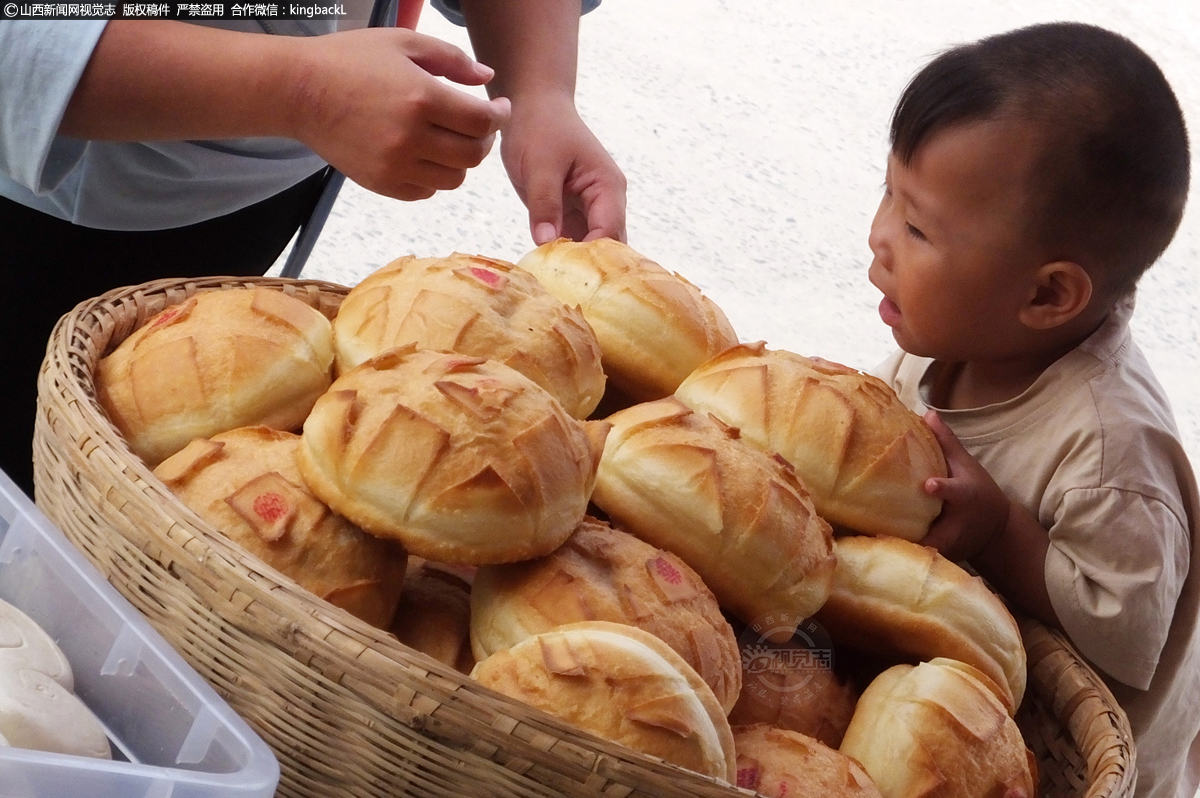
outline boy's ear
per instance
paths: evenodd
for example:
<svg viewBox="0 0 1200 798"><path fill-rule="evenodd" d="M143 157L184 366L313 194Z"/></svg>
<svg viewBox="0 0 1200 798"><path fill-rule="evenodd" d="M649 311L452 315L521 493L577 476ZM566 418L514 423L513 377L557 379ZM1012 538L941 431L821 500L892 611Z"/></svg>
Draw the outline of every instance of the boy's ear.
<svg viewBox="0 0 1200 798"><path fill-rule="evenodd" d="M1020 320L1027 327L1037 330L1049 330L1067 323L1080 314L1088 305L1093 293L1093 283L1085 269L1073 261L1055 261L1042 265L1035 274L1034 288L1029 299L1019 313Z"/></svg>

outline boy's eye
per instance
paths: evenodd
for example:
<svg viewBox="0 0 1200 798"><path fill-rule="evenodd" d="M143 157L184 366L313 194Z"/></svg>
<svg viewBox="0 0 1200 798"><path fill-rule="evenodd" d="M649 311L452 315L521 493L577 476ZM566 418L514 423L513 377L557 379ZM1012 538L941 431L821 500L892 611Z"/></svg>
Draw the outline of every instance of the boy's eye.
<svg viewBox="0 0 1200 798"><path fill-rule="evenodd" d="M908 234L915 239L923 241L927 240L924 234L917 228L911 224L906 223L906 226Z"/></svg>

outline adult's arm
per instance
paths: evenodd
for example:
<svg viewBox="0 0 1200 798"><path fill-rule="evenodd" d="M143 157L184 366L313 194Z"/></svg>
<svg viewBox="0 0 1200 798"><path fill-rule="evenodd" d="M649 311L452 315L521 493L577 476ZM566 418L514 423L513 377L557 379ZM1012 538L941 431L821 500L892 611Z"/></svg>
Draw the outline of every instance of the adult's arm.
<svg viewBox="0 0 1200 798"><path fill-rule="evenodd" d="M512 102L512 117L502 133L501 154L513 185L528 208L533 241L540 244L562 235L581 240L606 236L625 240L625 179L615 162L578 115L574 100L577 64L580 0L460 0L476 58L495 69L496 75L486 88L492 97L508 97Z"/></svg>
<svg viewBox="0 0 1200 798"><path fill-rule="evenodd" d="M300 140L361 186L400 199L418 199L460 185L467 169L478 164L489 150L495 133L508 118L507 100L484 101L438 80L437 75L467 86L485 83L492 73L453 45L404 29L369 29L311 37L291 37L228 31L170 21L112 21L104 28L62 118L59 134L73 138L124 141L214 139L253 136L282 136Z"/></svg>

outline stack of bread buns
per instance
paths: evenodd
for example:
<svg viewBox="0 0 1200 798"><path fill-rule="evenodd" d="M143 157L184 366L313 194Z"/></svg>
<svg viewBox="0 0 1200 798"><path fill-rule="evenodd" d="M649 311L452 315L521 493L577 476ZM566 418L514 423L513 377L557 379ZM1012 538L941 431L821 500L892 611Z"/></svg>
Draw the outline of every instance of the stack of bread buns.
<svg viewBox="0 0 1200 798"><path fill-rule="evenodd" d="M585 518L561 547L545 557L511 564L479 567L471 596L471 641L475 659L482 660L529 637L568 623L601 620L636 626L662 640L681 656L711 688L726 714L738 699L742 682L741 660L732 629L721 613L716 598L697 574L678 557L593 518Z"/></svg>
<svg viewBox="0 0 1200 798"><path fill-rule="evenodd" d="M951 658L975 667L995 683L1011 716L1023 700L1026 682L1026 657L1017 624L1000 599L977 576L973 576L931 548L896 538L842 537L836 542L837 564L830 596L816 616L839 644L893 660Z"/></svg>
<svg viewBox="0 0 1200 798"><path fill-rule="evenodd" d="M804 487L787 463L742 444L735 430L707 415L696 414L677 400L670 397L633 406L609 416L612 428L605 446L592 501L620 526L655 545L676 553L704 579L722 605L748 624L769 613L782 613L798 622L820 608L828 594L835 564L830 527L816 513Z"/></svg>
<svg viewBox="0 0 1200 798"><path fill-rule="evenodd" d="M741 431L742 438L757 447L785 458L808 488L817 512L833 525L860 533L896 536L915 541L922 539L941 507L941 501L924 493L923 484L928 477L946 477L946 464L939 445L924 421L903 406L893 390L879 379L829 361L807 358L782 350L768 350L762 342L730 348L693 371L676 390L676 398L698 412L709 413Z"/></svg>
<svg viewBox="0 0 1200 798"><path fill-rule="evenodd" d="M428 659L423 667L450 677L453 670L607 740L766 794L810 794L920 795L890 786L930 780L931 760L953 796L988 787L966 763L978 758L997 763L990 780L1024 789L1026 750L1010 719L1024 694L1024 651L1010 614L981 581L918 543L941 508L920 489L927 477L945 474L945 461L929 429L881 382L840 365L739 342L725 315L694 286L618 241L558 242L534 250L517 265L478 256L398 259L353 288L332 322L300 301L268 288L201 293L151 319L105 359L96 381L101 404L154 471L199 517L302 586L383 629ZM915 747L929 754L913 774L896 776L880 766ZM945 729L905 708L914 702L958 718ZM908 748L889 741L883 723L916 724ZM895 666L917 664L919 686L901 689ZM834 640L825 650L807 633L816 624Z"/></svg>

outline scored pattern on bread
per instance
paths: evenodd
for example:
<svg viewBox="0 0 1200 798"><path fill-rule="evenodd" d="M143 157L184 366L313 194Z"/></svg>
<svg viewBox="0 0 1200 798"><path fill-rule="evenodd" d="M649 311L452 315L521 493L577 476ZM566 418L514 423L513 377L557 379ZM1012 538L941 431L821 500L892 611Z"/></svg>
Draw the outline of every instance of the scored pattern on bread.
<svg viewBox="0 0 1200 798"><path fill-rule="evenodd" d="M679 387L675 397L698 412L709 413L738 428L746 441L768 453L777 453L789 461L809 489L818 513L830 523L864 533L893 535L911 540L922 539L942 505L922 490L926 478L946 475L946 465L939 445L922 419L904 406L885 382L830 361L806 358L783 350L769 350L760 342L733 347L696 369Z"/></svg>
<svg viewBox="0 0 1200 798"><path fill-rule="evenodd" d="M1006 607L980 577L972 575L931 548L896 538L840 537L835 544L838 560L830 596L816 616L837 643L894 660L950 658L968 663L983 672L997 686L1010 715L1014 715L1024 696L1026 681L1026 654L1016 622Z"/></svg>
<svg viewBox="0 0 1200 798"><path fill-rule="evenodd" d="M590 517L584 519L563 545L546 557L504 565L480 567L472 594L471 642L478 660L515 644L521 640L568 623L597 620L630 624L656 636L684 658L710 687L726 712L733 706L741 686L741 664L733 631L722 615L715 598L696 573L677 557Z"/></svg>
<svg viewBox="0 0 1200 798"><path fill-rule="evenodd" d="M585 514L606 426L605 422L579 422L568 415L557 400L525 376L500 363L471 356L420 350L407 346L388 351L341 375L305 423L299 466L312 491L335 510L375 535L401 541L412 553L439 562L477 564L514 561L547 554L563 542Z"/></svg>
<svg viewBox="0 0 1200 798"><path fill-rule="evenodd" d="M327 508L307 491L284 477L276 471L271 471L254 478L226 498L226 502L263 540L270 543L278 541L298 524L304 529L311 528L319 523L328 512Z"/></svg>
<svg viewBox="0 0 1200 798"><path fill-rule="evenodd" d="M264 287L203 292L153 317L100 362L96 374L97 399L132 450L152 468L196 438L207 438L239 427L259 424L286 430L298 429L315 401L330 385L334 343L330 323L320 312L297 299Z"/></svg>
<svg viewBox="0 0 1200 798"><path fill-rule="evenodd" d="M521 259L517 266L532 273L548 290L568 306L578 306L599 340L605 373L618 388L640 402L669 396L692 369L737 342L736 334L722 311L694 285L620 242L605 238L583 243L560 239L540 246Z"/></svg>
<svg viewBox="0 0 1200 798"><path fill-rule="evenodd" d="M620 526L655 546L673 552L696 571L724 607L750 624L769 614L787 616L794 626L821 606L829 590L834 566L831 529L816 513L806 491L786 462L773 458L739 441L737 430L691 410L671 397L620 411L607 419L613 425L601 461L592 501Z"/></svg>
<svg viewBox="0 0 1200 798"><path fill-rule="evenodd" d="M733 777L734 763L733 739L724 712L709 687L677 653L655 636L631 626L600 621L567 624L525 639L480 661L471 674L480 684L558 717L604 739L616 742L703 774L723 779Z"/></svg>
<svg viewBox="0 0 1200 798"><path fill-rule="evenodd" d="M212 439L198 439L161 464L154 472L183 503L219 532L315 594L378 627L387 628L399 600L406 562L405 550L395 544L369 536L346 519L335 514L310 491L300 475L297 460L300 436L264 427L247 427L224 433Z"/></svg>
<svg viewBox="0 0 1200 798"><path fill-rule="evenodd" d="M860 762L886 798L974 798L981 795L1036 795L1036 777L1032 758L1017 727L986 676L971 666L950 659L936 658L919 666L897 665L881 673L864 691L840 750Z"/></svg>
<svg viewBox="0 0 1200 798"><path fill-rule="evenodd" d="M606 379L601 366L599 343L580 311L557 300L531 275L502 260L455 253L445 258L401 257L373 273L357 285L343 301L333 325L336 340L338 369L343 373L392 348L406 345L488 358L512 367L554 395L574 418L586 418L602 397Z"/></svg>

